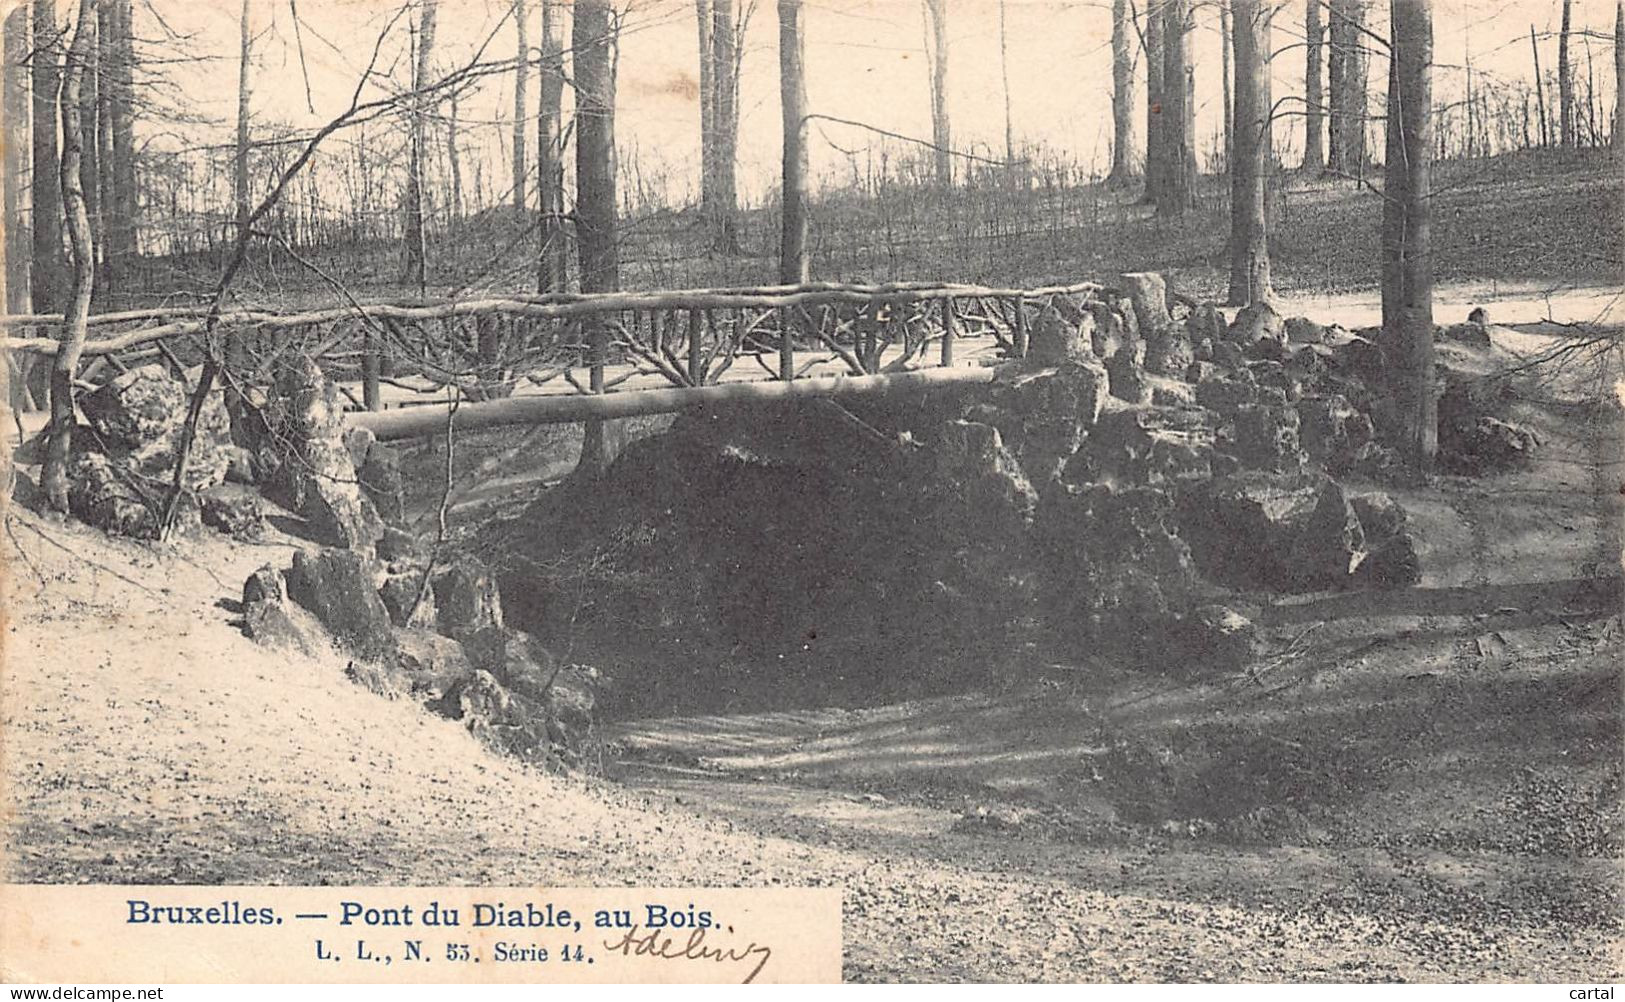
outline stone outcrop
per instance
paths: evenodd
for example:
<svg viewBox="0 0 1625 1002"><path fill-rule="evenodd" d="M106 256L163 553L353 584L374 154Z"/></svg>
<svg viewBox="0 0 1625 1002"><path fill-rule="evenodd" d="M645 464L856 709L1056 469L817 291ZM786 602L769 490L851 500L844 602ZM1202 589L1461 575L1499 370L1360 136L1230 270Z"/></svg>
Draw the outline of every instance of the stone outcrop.
<svg viewBox="0 0 1625 1002"><path fill-rule="evenodd" d="M269 493L305 518L312 536L323 543L371 554L385 527L373 502L364 494L347 439L337 389L311 360L293 354L280 361L271 395L260 412L263 425L254 435L261 482Z"/></svg>
<svg viewBox="0 0 1625 1002"><path fill-rule="evenodd" d="M1235 587L1289 592L1310 591L1345 586L1364 555L1365 540L1361 525L1342 487L1325 475L1245 472L1194 486L1181 497L1179 528L1204 576Z"/></svg>
<svg viewBox="0 0 1625 1002"><path fill-rule="evenodd" d="M370 561L354 551L330 548L313 553L302 551L295 553L292 567L287 573L287 594L295 602L316 616L338 643L359 658L384 663L394 661L396 645L389 614L377 592Z"/></svg>

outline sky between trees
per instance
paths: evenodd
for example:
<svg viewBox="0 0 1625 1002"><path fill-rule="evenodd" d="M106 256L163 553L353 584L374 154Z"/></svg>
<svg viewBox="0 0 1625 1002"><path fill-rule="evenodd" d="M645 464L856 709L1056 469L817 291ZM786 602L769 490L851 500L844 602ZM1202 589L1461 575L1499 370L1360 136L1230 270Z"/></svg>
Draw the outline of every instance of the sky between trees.
<svg viewBox="0 0 1625 1002"><path fill-rule="evenodd" d="M1040 144L1082 167L1104 174L1110 164L1110 0L1007 0L1008 68L1016 142ZM925 29L919 0L806 0L809 107L813 111L924 139L931 135ZM693 0L632 0L624 5L616 131L624 162L632 160L679 205L697 198L699 157L696 32ZM314 114L310 109L288 0L253 0L256 49L253 112L258 130L277 122L299 128L315 127L346 104L379 30L401 7L390 0L296 0ZM142 0L135 12L138 35L175 62L143 69L176 85L168 101L207 120L198 124L156 123L137 114L137 140L158 150L229 142L236 103L238 0ZM1528 29L1534 24L1545 74L1556 72L1558 0L1435 0L1437 98L1445 102L1462 94L1469 46L1477 85L1527 86L1533 79ZM996 0L950 0L948 89L955 148L997 158L1003 154L1004 113ZM777 183L780 135L777 77L777 23L773 0L758 0L743 46L738 180L745 205L759 202ZM462 62L487 39L486 59L512 58L516 36L506 0L443 0L435 49L439 67ZM512 74L500 74L462 100L463 142L500 171L513 111ZM1215 148L1221 120L1218 8L1198 3L1193 47L1197 93L1197 146L1202 157ZM849 126L815 121L809 134L814 182L845 178L879 152L879 137ZM1575 0L1574 30L1591 30L1590 53L1605 120L1613 109L1612 1ZM1303 93L1303 3L1294 0L1281 6L1274 32L1274 97ZM399 20L384 65L398 85L409 77L407 17ZM1283 160L1292 165L1302 150L1301 121L1287 105L1276 136ZM1374 54L1371 63L1372 114L1381 114L1386 58ZM1375 0L1367 26L1385 35L1388 5ZM1575 39L1575 77L1586 78L1586 40ZM531 0L531 45L539 39L539 0ZM1371 149L1381 150L1380 127L1373 123ZM185 38L169 38L156 17Z"/></svg>

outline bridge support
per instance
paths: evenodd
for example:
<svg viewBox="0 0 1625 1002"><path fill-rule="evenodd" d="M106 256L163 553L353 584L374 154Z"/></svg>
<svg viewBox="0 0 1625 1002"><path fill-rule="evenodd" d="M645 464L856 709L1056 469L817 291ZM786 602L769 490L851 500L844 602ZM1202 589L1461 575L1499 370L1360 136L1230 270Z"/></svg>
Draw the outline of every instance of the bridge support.
<svg viewBox="0 0 1625 1002"><path fill-rule="evenodd" d="M991 383L999 370L995 367L926 369L878 375L823 377L784 381L743 382L720 385L588 395L557 395L518 397L486 402L461 404L451 419L454 430L470 430L484 427L580 422L679 412L695 408L737 406L790 400L868 397L920 392L943 386ZM446 405L425 405L380 412L352 412L345 415L349 426L367 428L381 441L423 437L445 433L448 417Z"/></svg>

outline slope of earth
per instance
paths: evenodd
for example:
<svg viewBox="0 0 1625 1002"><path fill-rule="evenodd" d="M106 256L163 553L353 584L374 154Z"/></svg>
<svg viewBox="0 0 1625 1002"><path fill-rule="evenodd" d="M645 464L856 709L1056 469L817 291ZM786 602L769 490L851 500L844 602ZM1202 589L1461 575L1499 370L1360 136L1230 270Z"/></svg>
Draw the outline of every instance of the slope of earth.
<svg viewBox="0 0 1625 1002"><path fill-rule="evenodd" d="M1564 981L1619 977L1614 928L1490 913L1463 923L1363 907L1359 895L1335 906L1213 902L1168 870L1143 882L1132 876L1172 850L1154 840L1098 858L975 832L946 832L938 852L872 833L900 823L888 803L834 796L837 816L858 817L861 837L820 832L799 824L759 825L674 798L531 772L491 755L454 724L349 684L340 658L281 657L244 639L232 622L237 582L263 561L286 561L292 541L249 547L206 538L170 551L111 541L85 530L13 509L4 548L11 577L4 705L7 880L30 882L167 883L833 884L846 888L846 973L863 979L1394 979L1529 978ZM1241 873L1278 864L1220 850L1212 865Z"/></svg>
<svg viewBox="0 0 1625 1002"><path fill-rule="evenodd" d="M455 724L349 683L342 657L287 657L252 644L234 622L243 579L262 563L286 564L299 541L282 536L252 547L206 535L169 549L128 543L13 507L0 553L8 580L0 734L4 734L5 879L24 882L645 885L819 884L844 888L847 977L864 980L1617 980L1625 976L1619 912L1619 707L1617 580L1595 580L1617 554L1618 418L1532 406L1551 444L1543 469L1482 483L1447 481L1406 498L1423 521L1434 576L1403 600L1359 606L1357 596L1315 596L1308 605L1259 602L1276 651L1259 677L1188 686L1090 664L1035 663L1029 653L986 668L983 691L854 711L820 705L793 712L642 722L620 736L638 755L610 769L623 783L543 775L494 756ZM1260 815L1253 828L1214 828L1209 784L1166 781L1178 771L1144 770L1113 786L1114 762L1198 761L1240 777L1256 740L1294 752L1249 795L1266 805L1282 790L1307 790L1289 815ZM1225 726L1196 745L1167 746L1199 716ZM1131 806L1123 790L1157 793Z"/></svg>

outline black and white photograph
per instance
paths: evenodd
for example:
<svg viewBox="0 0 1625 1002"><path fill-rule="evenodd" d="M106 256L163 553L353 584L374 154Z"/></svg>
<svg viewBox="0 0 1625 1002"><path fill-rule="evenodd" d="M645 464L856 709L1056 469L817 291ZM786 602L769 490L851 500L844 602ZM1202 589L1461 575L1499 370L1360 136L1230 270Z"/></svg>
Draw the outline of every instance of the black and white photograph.
<svg viewBox="0 0 1625 1002"><path fill-rule="evenodd" d="M0 501L0 981L18 983L728 981L1610 985L1625 980L1625 623L1620 571L1625 449L1625 0L0 0L5 393Z"/></svg>

